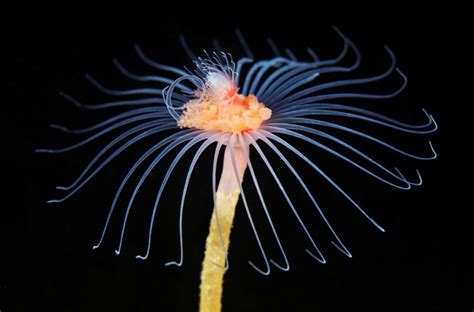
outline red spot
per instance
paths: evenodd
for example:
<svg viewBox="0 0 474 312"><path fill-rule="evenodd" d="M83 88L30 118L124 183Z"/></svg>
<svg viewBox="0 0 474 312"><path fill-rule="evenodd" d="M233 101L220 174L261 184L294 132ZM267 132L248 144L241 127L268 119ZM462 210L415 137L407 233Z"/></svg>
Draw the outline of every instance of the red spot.
<svg viewBox="0 0 474 312"><path fill-rule="evenodd" d="M232 101L232 104L235 105L239 105L246 109L249 107L249 102L247 98L248 97L245 97L237 95L236 97L235 95Z"/></svg>
<svg viewBox="0 0 474 312"><path fill-rule="evenodd" d="M232 86L225 96L225 99L230 99L234 97L237 93L238 89L235 85L232 85Z"/></svg>

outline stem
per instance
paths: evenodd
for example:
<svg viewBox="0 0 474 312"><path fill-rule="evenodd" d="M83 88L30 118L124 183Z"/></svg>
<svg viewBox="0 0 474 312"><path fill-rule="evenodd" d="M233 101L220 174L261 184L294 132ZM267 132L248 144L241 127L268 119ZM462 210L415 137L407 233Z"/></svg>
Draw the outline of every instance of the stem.
<svg viewBox="0 0 474 312"><path fill-rule="evenodd" d="M206 242L205 256L201 273L200 298L200 312L220 312L223 287L223 280L226 264L226 252L229 246L230 240L229 240L236 207L240 193L240 187L235 175L230 152L230 147L227 146L225 152L222 173L216 193L215 204L215 212L212 217L210 225L209 232ZM236 165L240 181L243 181L243 176L247 166L246 156L241 148L235 146L234 150Z"/></svg>

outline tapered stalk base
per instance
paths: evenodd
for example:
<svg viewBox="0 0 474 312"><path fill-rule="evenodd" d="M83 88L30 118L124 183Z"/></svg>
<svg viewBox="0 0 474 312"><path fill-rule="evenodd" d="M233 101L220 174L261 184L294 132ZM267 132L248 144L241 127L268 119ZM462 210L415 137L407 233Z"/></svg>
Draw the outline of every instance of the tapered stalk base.
<svg viewBox="0 0 474 312"><path fill-rule="evenodd" d="M208 236L206 242L205 256L201 273L200 298L200 312L220 312L223 287L223 280L226 264L226 251L228 250L230 241L230 235L236 207L240 193L240 186L236 177L236 171L241 182L247 165L246 156L241 148L235 148L234 151L236 168L234 168L229 147L226 147L223 169L222 173L216 193L214 212L211 221Z"/></svg>

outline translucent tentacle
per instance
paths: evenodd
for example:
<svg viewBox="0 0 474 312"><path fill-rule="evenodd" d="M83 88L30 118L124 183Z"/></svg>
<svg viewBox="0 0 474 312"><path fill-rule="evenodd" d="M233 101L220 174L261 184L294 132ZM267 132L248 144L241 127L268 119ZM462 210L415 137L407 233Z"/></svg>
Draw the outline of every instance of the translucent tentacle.
<svg viewBox="0 0 474 312"><path fill-rule="evenodd" d="M352 259L352 255L339 237L328 220L317 202L312 194L309 190L305 183L297 172L291 164L283 154L279 150L274 144L258 131L254 131L249 134L256 140L260 139L270 147L280 158L283 162L289 169L299 182L303 188L313 204L315 208L333 235L337 242L331 241L336 248L348 257ZM256 148L259 154L264 156L261 150L258 145L254 145Z"/></svg>
<svg viewBox="0 0 474 312"><path fill-rule="evenodd" d="M286 64L290 63L288 59L281 57L277 57L279 58L274 58L270 60L265 60L257 62L250 68L246 75L246 78L242 90L242 94L254 94L255 90L263 75L269 68L273 67L277 67L282 64ZM255 72L258 72L255 78L252 77Z"/></svg>
<svg viewBox="0 0 474 312"><path fill-rule="evenodd" d="M179 231L178 231L180 251L179 261L171 261L164 264L167 266L171 265L182 266L184 254L184 250L183 245L184 245L183 238L183 218L184 204L190 179L195 166L197 161L203 152L213 143L219 140L224 134L222 133L218 133L206 139L205 143L204 141L196 152L189 167L186 177L185 183L183 189L181 200L179 216Z"/></svg>
<svg viewBox="0 0 474 312"><path fill-rule="evenodd" d="M199 131L199 134L196 136L181 149L173 161L169 166L167 171L162 181L153 206L153 209L149 224L148 238L147 243L147 247L145 255L137 255L136 258L143 260L148 258L150 252L152 239L153 227L154 223L159 202L163 193L164 188L167 183L169 178L177 163L188 150L197 143L208 138L212 135L203 131ZM156 158L149 168L153 168L160 159Z"/></svg>
<svg viewBox="0 0 474 312"><path fill-rule="evenodd" d="M290 49L286 48L285 51L285 52L289 58L290 59L295 62L297 62L298 61L296 56L295 55Z"/></svg>
<svg viewBox="0 0 474 312"><path fill-rule="evenodd" d="M264 100L262 99L266 104L267 102L269 107L275 107L278 103L277 101L284 97L296 89L302 86L311 82L321 74L319 72L315 72L315 73L307 75L306 74L304 78L299 76L293 79L291 79L284 85L284 89L279 89L274 93Z"/></svg>
<svg viewBox="0 0 474 312"><path fill-rule="evenodd" d="M259 236L252 218L247 202L244 191L242 187L242 182L239 177L237 169L237 166L235 158L235 150L236 136L237 135L233 134L230 139L229 143L230 147L231 160L235 177L240 190L240 195L244 204L245 209L251 226L261 253L265 263L265 271L259 268L249 260L249 264L258 272L266 276L270 274L270 267L268 259L265 252Z"/></svg>
<svg viewBox="0 0 474 312"><path fill-rule="evenodd" d="M235 29L236 36L237 36L240 43L245 52L247 57L251 59L254 59L254 56L245 39L243 35L240 30L239 28Z"/></svg>
<svg viewBox="0 0 474 312"><path fill-rule="evenodd" d="M241 148L243 149L246 156L249 169L255 187L258 195L266 216L271 228L276 241L284 259L285 264L283 266L277 263L273 260L269 258L269 261L281 270L286 271L290 270L290 266L285 252L270 215L263 196L259 186L258 180L256 176L252 165L249 156L249 152L246 147L249 143L255 146L256 143L253 140L248 134L245 134L246 139L244 139L240 133L238 137Z"/></svg>
<svg viewBox="0 0 474 312"><path fill-rule="evenodd" d="M85 74L85 78L95 87L100 91L105 94L115 96L138 95L145 95L149 94L154 95L162 95L163 89L157 88L144 88L125 90L115 90L109 89L100 84L100 83L91 76L89 74Z"/></svg>
<svg viewBox="0 0 474 312"><path fill-rule="evenodd" d="M199 131L194 131L189 133L178 133L167 138L154 145L154 146L146 151L137 161L132 167L122 181L116 193L112 203L111 207L107 216L105 224L101 235L97 244L93 246L93 250L94 249L98 248L101 244L108 228L109 223L116 206L119 196L128 180L138 167L151 155L157 150L163 146L171 142L173 142L165 148L160 154L162 158L164 155L164 150L167 154L172 149L178 145L198 135Z"/></svg>
<svg viewBox="0 0 474 312"><path fill-rule="evenodd" d="M281 183L280 180L267 159L263 153L261 153L261 150L256 148L257 151L267 167L281 191L290 207L293 213L297 219L307 236L317 253L318 253L319 257L315 255L307 249L306 250L307 253L320 262L324 264L326 261L324 256L319 249L314 241L312 237L298 213L287 193L285 189Z"/></svg>
<svg viewBox="0 0 474 312"><path fill-rule="evenodd" d="M173 79L171 79L159 76L142 76L134 74L129 71L116 59L114 59L113 62L114 64L123 75L133 80L140 81L144 81L159 82L167 84L173 83ZM179 88L186 91L190 92L194 91L193 90L183 85L179 85Z"/></svg>
<svg viewBox="0 0 474 312"><path fill-rule="evenodd" d="M71 96L63 92L58 93L66 99L72 103L77 107L91 110L102 109L113 107L126 106L144 105L151 104L164 104L164 100L160 98L155 98L135 99L131 100L115 101L107 103L90 105L91 104L83 104L81 103Z"/></svg>
<svg viewBox="0 0 474 312"><path fill-rule="evenodd" d="M321 131L302 126L285 124L283 127L265 126L265 129L270 131L273 133L277 132L298 138L318 147L343 160L362 171L382 182L395 188L406 190L411 189L411 184L406 180L392 172L385 167L368 156L350 145L340 140ZM354 161L334 150L304 135L290 130L293 129L311 133L333 141L341 145L365 159L399 181L404 182L407 186L401 186L393 183L367 169Z"/></svg>
<svg viewBox="0 0 474 312"><path fill-rule="evenodd" d="M334 67L330 69L326 69L326 72L335 71L341 71L346 72L351 71L359 66L360 62L360 53L358 49L353 42L346 37L335 27L336 32L340 35L343 40L344 44L343 48L339 55L336 58L327 60L311 62L312 63L305 63L301 62L297 64L292 63L289 65L281 68L268 77L256 94L259 100L272 93L267 89L272 85L274 86L279 84L283 81L289 77L273 82L276 78L290 69L294 67L302 67L306 69L312 68L313 69L321 68L318 72L323 72L323 68L320 67L333 65L338 63L344 58L347 53L349 47L351 47L356 55L356 59L353 65L349 67Z"/></svg>
<svg viewBox="0 0 474 312"><path fill-rule="evenodd" d="M195 60L196 58L195 54L193 53L188 44L186 40L184 35L180 35L179 38L180 42L182 46L182 47L187 55L191 60Z"/></svg>
<svg viewBox="0 0 474 312"><path fill-rule="evenodd" d="M240 78L242 70L243 65L248 64L246 63L251 63L255 60L248 58L242 58L237 61L236 70L236 72L237 76L235 82L237 86L240 84Z"/></svg>
<svg viewBox="0 0 474 312"><path fill-rule="evenodd" d="M170 119L169 113L167 112L165 108L148 107L148 108L137 109L120 114L93 125L85 128L75 129L71 129L67 127L54 124L51 124L50 127L70 134L82 134L90 132L102 128L107 125L118 121L121 119L123 119L138 115L141 116L145 115L145 113L153 113L157 118Z"/></svg>
<svg viewBox="0 0 474 312"><path fill-rule="evenodd" d="M164 101L166 105L171 116L177 121L181 118L180 117L176 111L177 108L173 105L173 103L172 99L174 95L174 90L175 88L181 81L188 80L192 81L193 80L201 84L202 88L204 88L205 83L202 79L197 76L193 75L186 75L176 79L170 86L166 88L163 94ZM182 105L185 103L181 103Z"/></svg>
<svg viewBox="0 0 474 312"><path fill-rule="evenodd" d="M212 42L214 48L217 52L222 53L223 53L223 50L221 45L219 41L220 40L214 39Z"/></svg>
<svg viewBox="0 0 474 312"><path fill-rule="evenodd" d="M277 57L281 57L281 54L278 48L272 38L268 37L267 40L267 42L270 47L272 51L275 55Z"/></svg>
<svg viewBox="0 0 474 312"><path fill-rule="evenodd" d="M308 53L312 58L314 62L319 62L320 60L318 56L313 49L308 47L307 49L306 47L306 50Z"/></svg>
<svg viewBox="0 0 474 312"><path fill-rule="evenodd" d="M290 118L286 119L282 119L277 122L268 123L265 125L274 126L283 126L286 124L306 124L322 126L332 128L351 133L369 140L381 145L398 153L407 157L419 160L431 160L436 159L437 155L432 145L431 141L429 141L429 145L431 149L432 155L430 156L420 156L409 153L398 148L384 141L359 131L343 126L334 123L311 119L305 118Z"/></svg>
<svg viewBox="0 0 474 312"><path fill-rule="evenodd" d="M161 64L154 61L147 57L144 53L141 48L138 44L134 44L134 47L139 57L143 62L152 67L156 69L164 71L173 73L179 75L185 75L188 73L187 72L181 69L171 66Z"/></svg>
<svg viewBox="0 0 474 312"><path fill-rule="evenodd" d="M254 91L263 74L271 67L278 66L283 63L288 63L288 59L280 57L269 60L265 60L254 63L247 73L241 93L246 95L253 94ZM252 80L254 73L259 70L256 77ZM250 91L248 90L250 86ZM249 84L252 82L252 85Z"/></svg>
<svg viewBox="0 0 474 312"><path fill-rule="evenodd" d="M372 99L387 99L395 97L402 92L405 88L407 84L407 78L397 67L396 69L397 73L399 73L403 80L402 85L395 91L391 93L385 94L375 94L353 93L336 93L307 97L288 103L288 105L297 106L304 104L311 103L328 100L344 98L349 98Z"/></svg>
<svg viewBox="0 0 474 312"><path fill-rule="evenodd" d="M74 189L73 192L75 193L98 173L98 172L126 149L135 143L142 139L166 130L174 129L176 126L173 124L150 123L135 127L117 137L99 151L96 155L83 170L73 183L67 186L58 186L57 189L64 190L69 190ZM117 149L103 161L99 164L95 170L85 178L85 176L104 154L122 140L140 131L147 129L148 128L152 128L136 135ZM72 193L67 195L72 196Z"/></svg>
<svg viewBox="0 0 474 312"><path fill-rule="evenodd" d="M393 52L386 46L384 46L389 55L391 60L391 64L387 70L380 74L372 77L353 79L334 81L322 84L312 87L306 89L298 92L286 98L277 105L284 105L293 101L297 100L297 99L312 93L323 90L343 86L349 86L361 84L365 84L379 81L387 77L395 70L396 62L396 58Z"/></svg>
<svg viewBox="0 0 474 312"><path fill-rule="evenodd" d="M285 117L294 117L303 116L307 113L310 115L312 111L316 112L320 111L324 112L329 111L343 112L346 111L359 113L368 116L376 118L398 126L410 129L420 129L429 127L433 122L432 118L430 118L430 114L424 109L422 109L423 113L427 116L428 121L425 124L415 125L405 123L375 112L360 108L352 106L339 104L327 103L316 103L312 104L306 104L296 107L288 107L277 109L272 110L272 120L276 118Z"/></svg>
<svg viewBox="0 0 474 312"><path fill-rule="evenodd" d="M331 110L321 110L317 109L311 110L309 109L305 111L299 111L285 113L280 115L278 114L276 118L272 118L274 121L281 120L280 118L300 116L335 116L361 120L365 121L396 130L407 133L418 134L427 134L435 132L438 128L437 124L433 117L425 111L424 111L428 118L429 118L429 122L425 125L421 126L413 126L409 128L405 126L400 126L368 117L362 115L344 112L340 112ZM432 123L434 126L433 128L426 130L417 130L424 128L431 125ZM392 122L393 121L388 120L386 121ZM377 117L381 119L383 118Z"/></svg>
<svg viewBox="0 0 474 312"><path fill-rule="evenodd" d="M70 151L78 148L118 128L138 121L149 119L153 119L157 117L157 116L153 114L147 114L130 118L116 123L108 127L89 137L77 143L67 147L58 149L39 149L35 151L45 153L62 153Z"/></svg>
<svg viewBox="0 0 474 312"><path fill-rule="evenodd" d="M279 137L267 131L262 129L260 132L268 138L273 140L281 144L290 150L299 157L303 159L307 163L315 170L324 178L350 202L356 207L359 212L363 214L364 217L378 229L383 232L385 232L385 230L358 205L344 190L340 187L327 175L315 164L311 161L302 153L292 146L287 142Z"/></svg>

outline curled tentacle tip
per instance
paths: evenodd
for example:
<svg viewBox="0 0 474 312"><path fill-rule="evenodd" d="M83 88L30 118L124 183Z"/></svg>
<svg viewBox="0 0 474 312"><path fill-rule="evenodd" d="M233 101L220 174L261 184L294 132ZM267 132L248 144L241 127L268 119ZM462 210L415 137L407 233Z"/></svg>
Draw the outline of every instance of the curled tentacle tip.
<svg viewBox="0 0 474 312"><path fill-rule="evenodd" d="M433 154L434 155L430 158L432 159L436 159L438 156L438 155L436 151L433 146L431 141L428 141L429 144L432 152Z"/></svg>
<svg viewBox="0 0 474 312"><path fill-rule="evenodd" d="M100 244L99 244L92 246L92 249L95 250L99 248Z"/></svg>
<svg viewBox="0 0 474 312"><path fill-rule="evenodd" d="M48 204L59 203L60 201L61 200L52 199L54 200L49 200L45 202Z"/></svg>
<svg viewBox="0 0 474 312"><path fill-rule="evenodd" d="M316 256L311 252L307 249L304 250L312 257L322 264L326 264L327 262L325 258L323 258L325 257L321 255L322 257L322 259Z"/></svg>
<svg viewBox="0 0 474 312"><path fill-rule="evenodd" d="M178 266L178 267L182 266L182 263L174 262L176 261L170 261L172 262L168 262L164 264L166 267L171 266Z"/></svg>
<svg viewBox="0 0 474 312"><path fill-rule="evenodd" d="M276 263L274 260L270 259L269 260L274 266L283 271L288 272L290 269L289 265L287 263L286 267L284 267Z"/></svg>
<svg viewBox="0 0 474 312"><path fill-rule="evenodd" d="M399 169L396 167L394 167L395 171L399 174L399 178L404 181L407 185L408 186L404 187L399 186L398 188L404 190L410 190L413 183L409 182Z"/></svg>
<svg viewBox="0 0 474 312"><path fill-rule="evenodd" d="M148 257L148 255L143 256L141 255L137 255L136 254L135 259L142 260L146 260Z"/></svg>
<svg viewBox="0 0 474 312"><path fill-rule="evenodd" d="M264 271L260 269L254 264L253 263L252 261L248 261L248 264L255 270L261 274L265 276L271 275L270 274L271 270L270 269L267 262L267 271Z"/></svg>
<svg viewBox="0 0 474 312"><path fill-rule="evenodd" d="M352 258L352 255L346 247L341 243L341 246L340 246L336 243L333 241L330 242L338 249L338 250L349 258Z"/></svg>
<svg viewBox="0 0 474 312"><path fill-rule="evenodd" d="M417 168L416 171L416 172L418 176L419 182L414 185L418 186L421 186L423 184L423 180L420 172Z"/></svg>
<svg viewBox="0 0 474 312"><path fill-rule="evenodd" d="M119 250L121 249L117 249L113 251L116 253L114 254L119 255L121 251Z"/></svg>

